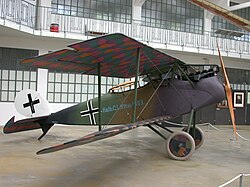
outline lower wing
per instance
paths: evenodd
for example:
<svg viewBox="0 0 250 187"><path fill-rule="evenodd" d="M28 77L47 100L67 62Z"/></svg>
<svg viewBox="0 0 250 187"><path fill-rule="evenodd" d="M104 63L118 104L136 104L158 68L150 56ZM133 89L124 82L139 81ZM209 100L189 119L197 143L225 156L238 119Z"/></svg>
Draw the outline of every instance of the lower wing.
<svg viewBox="0 0 250 187"><path fill-rule="evenodd" d="M159 117L141 121L129 124L118 126L110 128L93 133L90 134L78 139L67 142L62 144L47 148L41 150L36 153L39 154L44 154L54 152L65 149L73 147L78 146L96 141L117 135L133 129L137 128L141 126L145 126L151 124L152 124L155 122L159 122L173 118L174 117L166 116L162 116L164 117Z"/></svg>

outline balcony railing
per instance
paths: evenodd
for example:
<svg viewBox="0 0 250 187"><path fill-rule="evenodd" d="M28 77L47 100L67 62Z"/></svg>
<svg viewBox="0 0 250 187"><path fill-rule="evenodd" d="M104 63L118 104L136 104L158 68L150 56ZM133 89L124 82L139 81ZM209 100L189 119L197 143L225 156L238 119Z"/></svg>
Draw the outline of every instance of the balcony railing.
<svg viewBox="0 0 250 187"><path fill-rule="evenodd" d="M89 36L113 33L122 33L143 42L150 44L158 44L157 47L162 48L181 50L185 51L189 48L198 53L204 50L210 51L212 54L217 48L216 40L217 42L218 40L221 50L227 53L232 53L239 57L243 55L250 56L250 38L244 37L234 37L230 36L230 38L218 36L210 32L203 32L203 34L198 34L150 27L144 26L140 21L132 20L132 23L122 23L110 21L92 19L88 18L77 17L70 15L63 15L56 13L56 11L51 8L43 7L38 7L22 0L0 0L0 18L3 20L8 20L20 25L26 26L36 31L41 31L41 35L45 31L50 31L51 24L55 23L59 25L59 33L71 33L78 34L81 36ZM68 37L65 34L64 37Z"/></svg>
<svg viewBox="0 0 250 187"><path fill-rule="evenodd" d="M26 1L22 0L0 0L0 18L2 19L11 21L21 25L27 26L31 28L34 28L35 24L36 11L36 7L32 4Z"/></svg>

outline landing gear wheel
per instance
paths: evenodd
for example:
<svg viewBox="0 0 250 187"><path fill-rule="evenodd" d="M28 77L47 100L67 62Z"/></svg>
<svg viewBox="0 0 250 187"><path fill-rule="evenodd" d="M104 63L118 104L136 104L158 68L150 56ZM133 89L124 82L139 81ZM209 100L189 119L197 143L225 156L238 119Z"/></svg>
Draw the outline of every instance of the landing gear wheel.
<svg viewBox="0 0 250 187"><path fill-rule="evenodd" d="M182 131L178 131L171 134L168 138L166 144L166 150L170 157L176 160L186 160L190 158L194 152L195 150L195 144L194 140L191 135L187 133Z"/></svg>
<svg viewBox="0 0 250 187"><path fill-rule="evenodd" d="M201 147L203 145L204 141L204 134L202 130L200 129L202 128L196 127L195 128L195 132L193 130L193 127L191 127L189 133L194 139L195 143L195 149L197 149ZM187 127L185 127L182 131L188 132L187 131ZM195 133L195 137L194 134L194 132Z"/></svg>

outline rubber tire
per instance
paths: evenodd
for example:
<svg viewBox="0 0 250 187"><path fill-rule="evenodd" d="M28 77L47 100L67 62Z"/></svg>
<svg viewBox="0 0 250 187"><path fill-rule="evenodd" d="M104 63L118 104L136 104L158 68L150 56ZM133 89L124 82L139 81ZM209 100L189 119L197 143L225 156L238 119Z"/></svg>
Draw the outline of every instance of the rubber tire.
<svg viewBox="0 0 250 187"><path fill-rule="evenodd" d="M194 140L191 135L187 133L182 131L177 131L179 132L175 132L171 134L168 138L166 142L166 151L171 158L177 160L184 161L189 159L193 154L195 150L195 144ZM187 155L183 157L179 157L173 154L170 149L169 146L171 140L173 140L171 139L177 135L182 135L186 137L187 137L191 144L191 149L188 155Z"/></svg>
<svg viewBox="0 0 250 187"><path fill-rule="evenodd" d="M195 129L199 132L201 137L201 142L200 140L199 144L196 144L196 142L194 139L195 143L195 149L197 150L198 149L203 145L204 141L204 134L201 128L199 127L195 127ZM186 127L181 131L185 131L186 132L187 131L187 127ZM191 132L192 130L192 126L190 130Z"/></svg>

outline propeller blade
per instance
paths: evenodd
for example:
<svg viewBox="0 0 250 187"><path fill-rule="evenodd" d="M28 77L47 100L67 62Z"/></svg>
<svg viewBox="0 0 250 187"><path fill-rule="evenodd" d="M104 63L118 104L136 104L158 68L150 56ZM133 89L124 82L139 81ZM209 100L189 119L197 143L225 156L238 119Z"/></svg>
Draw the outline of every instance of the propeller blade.
<svg viewBox="0 0 250 187"><path fill-rule="evenodd" d="M237 133L235 119L235 115L233 106L232 89L230 85L230 84L227 74L225 67L220 51L218 43L218 42L217 40L217 45L218 51L220 62L222 68L223 76L224 74L225 86L225 90L228 103L231 119L233 126L234 131L234 135L237 139Z"/></svg>

